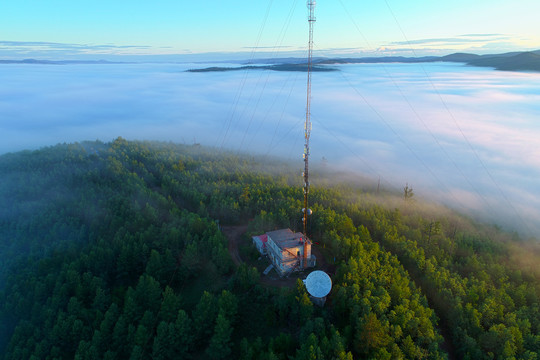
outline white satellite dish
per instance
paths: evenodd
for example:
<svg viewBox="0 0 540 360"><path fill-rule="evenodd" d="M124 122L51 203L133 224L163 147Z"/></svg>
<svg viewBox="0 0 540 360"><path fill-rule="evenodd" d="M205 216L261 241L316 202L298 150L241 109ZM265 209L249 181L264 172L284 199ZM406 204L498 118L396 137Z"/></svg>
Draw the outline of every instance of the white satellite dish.
<svg viewBox="0 0 540 360"><path fill-rule="evenodd" d="M332 282L330 276L323 271L317 270L310 273L304 281L307 290L311 296L318 298L322 298L328 295L331 290L332 286Z"/></svg>

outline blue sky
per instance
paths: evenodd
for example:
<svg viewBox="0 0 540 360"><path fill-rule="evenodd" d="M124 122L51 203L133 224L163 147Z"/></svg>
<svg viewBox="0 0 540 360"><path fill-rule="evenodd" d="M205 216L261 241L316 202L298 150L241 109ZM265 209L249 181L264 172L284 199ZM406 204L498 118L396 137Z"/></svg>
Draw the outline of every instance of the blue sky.
<svg viewBox="0 0 540 360"><path fill-rule="evenodd" d="M103 58L108 59L120 56L151 55L204 54L208 58L219 58L225 53L249 54L254 46L258 54L278 56L301 55L305 48L307 33L306 8L304 0L206 1L163 0L154 2L137 0L76 0L1 0L0 5L0 58ZM537 16L540 12L540 1L536 0L469 0L437 1L415 0L381 0L368 2L355 0L322 0L317 3L315 42L316 54L349 56L446 54L458 51L485 53L540 49L540 27L537 23Z"/></svg>

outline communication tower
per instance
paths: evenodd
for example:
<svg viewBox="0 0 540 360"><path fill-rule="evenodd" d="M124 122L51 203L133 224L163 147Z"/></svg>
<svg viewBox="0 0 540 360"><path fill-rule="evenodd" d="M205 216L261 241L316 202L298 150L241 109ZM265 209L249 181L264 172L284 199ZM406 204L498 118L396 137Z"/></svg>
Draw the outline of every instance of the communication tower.
<svg viewBox="0 0 540 360"><path fill-rule="evenodd" d="M308 207L309 181L309 158L310 150L309 145L311 130L312 128L310 107L311 109L311 86L312 68L313 46L313 29L315 21L316 21L314 13L316 2L315 0L307 0L307 5L309 12L308 20L309 26L308 58L307 81L307 94L306 113L304 127L305 140L303 157L305 165L303 176L303 186L304 198L303 219L304 249L303 253L304 255L303 263L305 268L307 265L307 225L308 215L311 215L311 211Z"/></svg>

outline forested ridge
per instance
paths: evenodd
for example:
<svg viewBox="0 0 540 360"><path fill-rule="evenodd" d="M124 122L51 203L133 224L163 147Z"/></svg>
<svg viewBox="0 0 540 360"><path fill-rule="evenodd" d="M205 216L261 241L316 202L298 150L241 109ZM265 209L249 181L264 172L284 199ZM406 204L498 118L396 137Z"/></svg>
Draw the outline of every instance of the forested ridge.
<svg viewBox="0 0 540 360"><path fill-rule="evenodd" d="M540 277L538 248L492 226L478 224L447 210L425 208L411 197L383 192L377 194L352 183L336 183L328 173L314 171L311 198L313 213L308 230L328 261L335 262L334 285L324 308L313 306L300 280L292 288L263 285L258 269L247 262L236 267L231 260L220 225L249 224L248 235L285 227L299 230L302 193L298 170L276 160L219 153L214 149L168 143L130 142L119 138L110 143L90 142L61 145L0 156L0 352L5 359L264 359L445 359L451 356L461 359L539 359L540 350Z"/></svg>

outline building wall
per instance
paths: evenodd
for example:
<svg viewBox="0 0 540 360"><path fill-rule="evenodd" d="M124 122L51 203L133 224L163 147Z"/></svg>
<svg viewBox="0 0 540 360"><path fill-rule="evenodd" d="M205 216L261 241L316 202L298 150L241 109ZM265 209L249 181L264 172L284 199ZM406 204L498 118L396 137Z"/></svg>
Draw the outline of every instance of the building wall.
<svg viewBox="0 0 540 360"><path fill-rule="evenodd" d="M268 237L267 246L267 251L269 256L277 271L282 275L286 272L286 270L283 266L282 254L281 250L270 237Z"/></svg>
<svg viewBox="0 0 540 360"><path fill-rule="evenodd" d="M302 254L301 246L299 247L288 248L287 250L281 250L269 236L267 244L268 253L275 267L282 275L294 269L298 263L298 259L295 255L298 251Z"/></svg>
<svg viewBox="0 0 540 360"><path fill-rule="evenodd" d="M266 254L266 249L262 240L259 236L253 236L252 239L258 251L262 254Z"/></svg>
<svg viewBox="0 0 540 360"><path fill-rule="evenodd" d="M300 265L300 261L303 257L303 244L299 244L296 246L285 249L282 249L268 236L266 245L267 253L274 266L279 273L283 275L293 270ZM309 242L306 247L308 266L313 266L315 260L312 256L311 251L311 245ZM294 256L298 253L298 257Z"/></svg>

